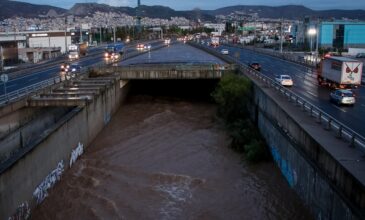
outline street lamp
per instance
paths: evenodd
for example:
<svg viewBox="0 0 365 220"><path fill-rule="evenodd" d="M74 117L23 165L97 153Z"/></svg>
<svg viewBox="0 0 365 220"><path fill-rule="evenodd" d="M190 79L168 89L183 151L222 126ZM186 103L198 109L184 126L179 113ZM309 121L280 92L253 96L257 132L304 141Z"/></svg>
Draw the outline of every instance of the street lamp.
<svg viewBox="0 0 365 220"><path fill-rule="evenodd" d="M316 35L317 32L315 28L311 28L308 30L308 34L310 37L310 50L312 54L313 42L313 36Z"/></svg>

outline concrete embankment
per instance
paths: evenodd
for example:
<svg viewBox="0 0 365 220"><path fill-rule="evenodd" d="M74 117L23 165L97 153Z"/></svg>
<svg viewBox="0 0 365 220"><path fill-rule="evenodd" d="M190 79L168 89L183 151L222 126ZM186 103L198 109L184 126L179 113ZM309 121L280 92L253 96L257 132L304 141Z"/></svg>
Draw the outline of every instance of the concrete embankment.
<svg viewBox="0 0 365 220"><path fill-rule="evenodd" d="M30 210L44 199L47 195L48 191L61 177L63 172L71 166L83 152L83 151L110 120L128 93L129 88L129 84L122 81L115 77L112 84L108 84L103 90L84 106L80 107L52 107L40 108L22 107L11 113L4 114L1 121L2 135L0 141L1 150L7 144L8 148L4 150L4 155L8 157L0 164L0 219L23 219L30 215Z"/></svg>
<svg viewBox="0 0 365 220"><path fill-rule="evenodd" d="M328 129L324 129L326 125L318 123L314 117L301 109L302 107L289 102L287 98L271 87L249 74L241 67L241 73L251 79L254 83L253 116L270 149L273 158L290 185L310 208L317 219L365 219L365 168L363 152L356 148L351 148L350 144L338 138ZM233 59L207 48L196 45L196 46L221 58L232 63L237 62Z"/></svg>

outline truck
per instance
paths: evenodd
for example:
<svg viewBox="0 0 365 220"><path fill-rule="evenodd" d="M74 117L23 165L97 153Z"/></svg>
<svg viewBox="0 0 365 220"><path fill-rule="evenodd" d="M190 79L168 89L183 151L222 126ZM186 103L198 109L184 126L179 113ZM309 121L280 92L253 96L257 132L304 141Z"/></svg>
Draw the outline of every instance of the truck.
<svg viewBox="0 0 365 220"><path fill-rule="evenodd" d="M105 49L104 57L107 59L119 59L119 57L123 54L124 50L124 44L122 43L114 43L112 44L108 44Z"/></svg>
<svg viewBox="0 0 365 220"><path fill-rule="evenodd" d="M340 57L332 56L330 57L324 57L319 64L317 71L317 78L319 85L324 85L336 89L340 88L342 89L351 88L355 88L361 84L362 71L363 67L363 62L351 58L345 57Z"/></svg>
<svg viewBox="0 0 365 220"><path fill-rule="evenodd" d="M211 40L210 45L214 47L219 46L220 41L219 37L213 36L215 37L211 37Z"/></svg>
<svg viewBox="0 0 365 220"><path fill-rule="evenodd" d="M73 44L69 45L68 50L68 56L69 60L73 60L78 59L82 56L85 56L87 54L87 50L88 46L87 43L81 43L77 44Z"/></svg>

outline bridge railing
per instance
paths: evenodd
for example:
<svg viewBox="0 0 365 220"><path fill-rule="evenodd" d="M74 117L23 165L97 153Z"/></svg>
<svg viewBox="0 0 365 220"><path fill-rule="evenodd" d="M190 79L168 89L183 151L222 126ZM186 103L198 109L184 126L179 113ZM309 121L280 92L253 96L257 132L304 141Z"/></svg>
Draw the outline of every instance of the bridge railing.
<svg viewBox="0 0 365 220"><path fill-rule="evenodd" d="M145 71L143 70L149 71L153 70L154 71L159 71L180 70L192 71L197 70L211 70L213 71L218 70L216 71L223 70L235 70L237 66L236 65L228 64L138 64L138 67L137 65L125 66L110 66L106 67L104 66L100 66L94 67L94 69L99 70L105 70L105 68L109 69L109 70L117 72L122 71L134 71L132 70Z"/></svg>
<svg viewBox="0 0 365 220"><path fill-rule="evenodd" d="M237 63L241 72L253 76L264 83L268 86L274 89L279 92L284 96L288 98L288 101L300 107L302 111L306 112L316 120L319 125L323 126L326 130L331 131L335 134L337 138L341 139L349 143L351 147L357 147L363 152L365 152L365 138L324 111L304 98L279 84L279 83L265 75L260 72L254 70L246 65L236 58L221 54L215 50L205 46L199 45L192 43L194 45L198 47L227 61Z"/></svg>

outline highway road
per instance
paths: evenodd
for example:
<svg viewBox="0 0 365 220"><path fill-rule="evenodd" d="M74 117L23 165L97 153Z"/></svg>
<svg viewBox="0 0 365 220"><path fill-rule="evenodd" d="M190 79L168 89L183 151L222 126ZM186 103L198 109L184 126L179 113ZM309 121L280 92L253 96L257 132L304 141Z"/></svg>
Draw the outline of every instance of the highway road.
<svg viewBox="0 0 365 220"><path fill-rule="evenodd" d="M276 75L281 74L290 74L294 81L294 86L289 89L301 96L311 103L315 105L359 134L365 137L365 87L361 86L355 91L357 95L357 103L353 106L337 106L329 101L329 97L330 89L325 87L318 86L315 74L312 69L284 60L266 55L256 53L250 50L232 47L222 46L215 49L219 51L226 47L230 52L229 56L239 56L240 61L247 64L251 62L259 62L262 68L261 72L266 75L272 78ZM182 44L178 44L180 48L177 53L172 53L172 47L167 48L156 53L147 53L141 57L119 62L118 65L126 65L143 62L141 63L176 62L189 63L211 61L208 56L197 53L193 56L191 52L188 56L181 50ZM11 79L7 84L7 92L11 92L34 84L40 81L52 78L61 74L59 68L59 63L52 66L46 65L35 70L30 74ZM77 61L84 68L98 63L102 64L104 61L102 48L95 48L94 51L87 56ZM127 49L127 53L131 53L137 51L134 45ZM154 42L151 47L161 46L164 42ZM4 94L4 87L0 84L0 95ZM197 57L203 57L200 61ZM181 56L179 58L174 56Z"/></svg>
<svg viewBox="0 0 365 220"><path fill-rule="evenodd" d="M14 77L10 77L10 80L6 84L6 91L7 93L16 91L23 88L34 85L35 83L39 82L59 76L64 76L65 73L60 72L60 62L59 58L58 61L36 65L36 66L26 70L20 70L10 74L15 75L19 75ZM90 48L88 55L78 60L72 62L72 64L79 64L82 68L86 68L93 65L100 63L101 64L105 64L105 60L103 55L104 47L100 47L96 48ZM126 46L125 54L131 54L129 53L139 52L142 54L143 50L137 50L135 44L131 44ZM163 45L163 41L161 41L151 43L152 49L159 46ZM3 83L0 83L0 95L3 95L5 92ZM27 71L32 73L26 73ZM67 59L64 60L67 61Z"/></svg>
<svg viewBox="0 0 365 220"><path fill-rule="evenodd" d="M365 137L365 88L363 85L354 90L356 93L356 99L357 103L353 106L339 106L330 102L329 95L331 90L326 87L322 87L318 85L315 72L310 68L291 62L270 56L257 53L247 49L224 46L220 46L215 49L219 51L224 48L228 49L230 53L229 56L239 57L240 61L246 64L253 62L258 62L261 66L261 72L271 78L275 78L275 75L286 74L290 75L294 82L294 86L289 89L316 106L359 134Z"/></svg>

